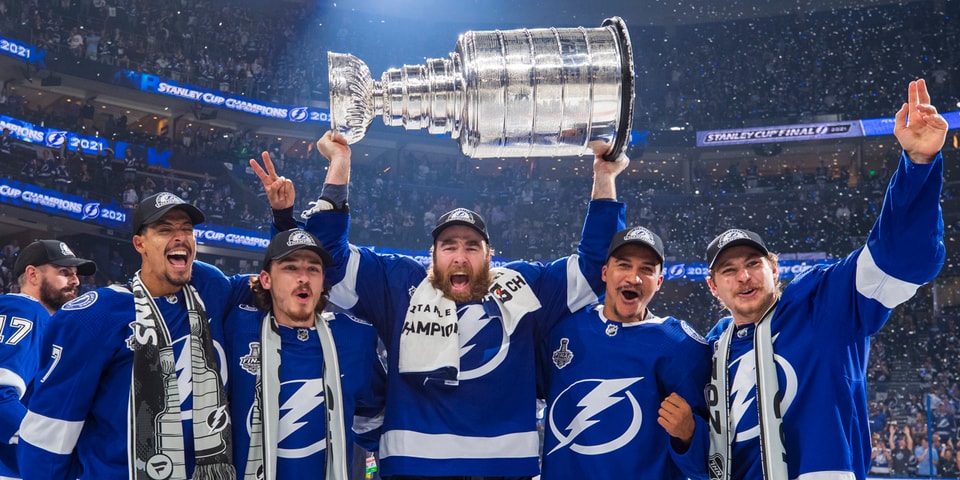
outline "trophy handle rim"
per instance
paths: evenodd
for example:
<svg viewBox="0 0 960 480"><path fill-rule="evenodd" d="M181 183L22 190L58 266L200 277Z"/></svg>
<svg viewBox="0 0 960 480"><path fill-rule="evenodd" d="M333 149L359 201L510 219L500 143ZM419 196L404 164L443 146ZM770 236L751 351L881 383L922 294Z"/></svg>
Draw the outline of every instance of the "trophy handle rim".
<svg viewBox="0 0 960 480"><path fill-rule="evenodd" d="M624 153L628 145L632 130L635 96L635 86L633 52L628 30L622 17L616 16L604 20L601 26L606 27L611 26L618 35L622 69L621 76L621 116L618 123L616 139L609 152L603 155L604 160L611 161L616 161L619 156Z"/></svg>

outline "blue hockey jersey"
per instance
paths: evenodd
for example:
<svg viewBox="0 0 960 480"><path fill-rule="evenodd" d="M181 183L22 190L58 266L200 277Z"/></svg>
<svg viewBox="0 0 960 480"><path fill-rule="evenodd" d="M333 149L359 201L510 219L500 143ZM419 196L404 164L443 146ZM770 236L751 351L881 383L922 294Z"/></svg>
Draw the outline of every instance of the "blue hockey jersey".
<svg viewBox="0 0 960 480"><path fill-rule="evenodd" d="M38 373L27 413L22 424L18 456L24 478L63 479L128 479L128 410L134 353L127 343L133 332L132 323L136 317L133 294L126 289L114 286L102 288L82 295L64 305L50 320L43 339L43 349L53 353ZM181 293L154 299L169 328L177 364L177 372L188 473L193 471L193 445L191 364L189 347L184 348L190 332L184 297ZM223 314L213 299L223 298L230 293L213 285L194 284L204 301L209 319L221 319ZM216 322L210 323L216 349L222 352L222 332ZM216 268L201 262L194 262L193 270ZM221 378L226 379L225 371L221 369Z"/></svg>
<svg viewBox="0 0 960 480"><path fill-rule="evenodd" d="M332 301L374 324L388 352L386 406L380 447L381 475L442 475L515 476L537 474L539 437L536 426L535 357L536 333L544 334L559 319L595 301L603 286L600 273L612 235L624 225L624 206L619 202L596 200L590 203L577 255L560 259L548 264L517 262L508 264L534 292L542 307L519 318L510 334L501 317L491 316L481 303L456 304L460 357L459 383L455 385L399 373L398 347L412 293L426 276L426 269L412 257L378 254L371 249L348 245L349 215L331 211L314 214L308 220L305 228L318 237L334 259L332 268L327 269Z"/></svg>
<svg viewBox="0 0 960 480"><path fill-rule="evenodd" d="M36 374L42 359L41 346L41 333L50 316L46 309L37 299L25 294L0 294L0 478L16 478L20 476L16 456L16 436L23 418L27 411L23 402L27 387Z"/></svg>
<svg viewBox="0 0 960 480"><path fill-rule="evenodd" d="M325 469L326 441L325 395L322 374L322 350L316 329L279 326L281 341L279 441L277 447L277 480L300 479L308 472L323 473ZM225 322L225 347L229 363L229 394L233 421L234 461L239 477L243 473L249 452L251 423L256 385L256 375L260 365L260 345L261 323L266 313L253 306L249 288L245 288L247 294L239 298L236 307L230 311ZM334 320L329 322L336 346L340 366L343 397L342 404L349 438L355 408L371 403L371 384L376 358L376 332L370 324L343 313L336 313Z"/></svg>
<svg viewBox="0 0 960 480"><path fill-rule="evenodd" d="M621 479L625 478L666 479L706 478L707 447L709 442L704 388L709 380L710 350L706 342L689 324L671 317L657 317L650 314L641 322L620 323L607 319L603 314L603 304L590 306L560 321L540 346L538 362L542 373L541 383L547 402L544 424L542 475L543 480L568 479ZM696 431L688 449L678 452L670 436L657 422L660 403L673 392L686 399L695 413Z"/></svg>
<svg viewBox="0 0 960 480"><path fill-rule="evenodd" d="M866 374L870 339L884 325L894 307L909 299L921 285L935 278L945 259L942 213L939 204L943 173L942 155L929 165L914 164L903 155L888 187L882 210L864 245L834 265L812 267L788 284L770 322L780 391L788 471L791 479L841 480L864 479L869 468L871 449L868 418ZM739 327L732 337L728 368L732 444L731 479L762 479L756 395L756 364L753 352L754 324ZM707 337L714 344L733 319L722 319Z"/></svg>

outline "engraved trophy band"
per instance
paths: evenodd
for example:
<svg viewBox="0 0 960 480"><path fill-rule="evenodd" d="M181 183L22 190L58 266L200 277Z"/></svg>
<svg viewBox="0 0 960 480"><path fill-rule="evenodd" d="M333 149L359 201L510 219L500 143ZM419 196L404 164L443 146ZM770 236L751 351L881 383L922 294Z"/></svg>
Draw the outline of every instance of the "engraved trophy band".
<svg viewBox="0 0 960 480"><path fill-rule="evenodd" d="M631 134L634 94L634 69L629 35L622 19L614 17L604 21L600 28L557 28L479 31L470 31L460 35L454 51L447 58L426 59L424 64L387 69L376 82L365 63L353 55L328 52L330 95L331 126L352 144L362 139L375 116L380 116L386 126L402 126L409 130L426 128L430 134L449 134L458 141L463 154L475 158L570 156L600 153L608 160L615 160L627 147Z"/></svg>

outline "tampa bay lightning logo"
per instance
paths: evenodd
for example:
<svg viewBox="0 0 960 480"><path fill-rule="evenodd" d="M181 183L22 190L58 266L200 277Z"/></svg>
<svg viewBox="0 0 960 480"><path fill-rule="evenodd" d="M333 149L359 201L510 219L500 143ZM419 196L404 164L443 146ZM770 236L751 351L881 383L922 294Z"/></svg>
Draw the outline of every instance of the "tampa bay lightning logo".
<svg viewBox="0 0 960 480"><path fill-rule="evenodd" d="M66 141L67 131L49 131L45 137L45 142L46 146L51 147L58 148L63 145Z"/></svg>
<svg viewBox="0 0 960 480"><path fill-rule="evenodd" d="M744 442L759 437L760 433L756 402L756 362L754 350L752 349L730 362L730 366L732 381L730 387L730 410L733 422L736 427L735 442ZM784 357L775 354L774 358L778 371L784 375L785 382L780 385L782 396L780 411L785 414L792 404L797 395L798 383L796 371L793 367Z"/></svg>
<svg viewBox="0 0 960 480"><path fill-rule="evenodd" d="M685 264L679 263L681 264L675 264L671 266L668 270L668 277L672 279L673 278L679 278L683 276L685 272Z"/></svg>
<svg viewBox="0 0 960 480"><path fill-rule="evenodd" d="M510 338L500 317L489 317L481 304L469 304L458 308L458 318L460 346L460 369L459 380L464 381L484 376L492 371L502 364L509 351Z"/></svg>
<svg viewBox="0 0 960 480"><path fill-rule="evenodd" d="M548 425L550 435L557 440L557 444L546 455L551 454L563 448L567 448L576 453L583 455L599 455L615 451L625 446L636 437L642 425L643 417L639 402L630 390L631 386L645 377L633 377L616 379L585 379L575 382L560 393L549 408Z"/></svg>
<svg viewBox="0 0 960 480"><path fill-rule="evenodd" d="M307 107L298 107L290 110L289 113L289 120L296 122L302 122L308 119L308 111Z"/></svg>
<svg viewBox="0 0 960 480"><path fill-rule="evenodd" d="M98 202L85 203L82 209L82 220L99 218L100 213L100 203Z"/></svg>
<svg viewBox="0 0 960 480"><path fill-rule="evenodd" d="M325 450L326 446L325 429L324 391L322 378L305 380L301 379L281 383L279 415L277 456L283 458L304 458ZM253 405L247 413L246 426L248 432L252 431Z"/></svg>

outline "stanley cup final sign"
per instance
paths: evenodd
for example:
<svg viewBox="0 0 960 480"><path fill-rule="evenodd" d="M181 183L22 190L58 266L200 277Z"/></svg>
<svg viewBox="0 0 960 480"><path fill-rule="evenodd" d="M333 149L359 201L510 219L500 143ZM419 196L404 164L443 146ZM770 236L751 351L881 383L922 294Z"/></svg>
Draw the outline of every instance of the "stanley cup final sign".
<svg viewBox="0 0 960 480"><path fill-rule="evenodd" d="M432 134L448 133L457 140L464 155L477 158L566 156L602 153L606 159L613 160L625 150L630 138L634 96L634 73L631 44L625 23L618 16L604 21L600 28L558 28L481 31L471 31L460 35L454 51L447 58L427 59L424 64L388 69L376 82L365 63L352 55L328 52L331 120L332 128L344 135L350 144L362 139L375 116L380 116L386 126L402 126L409 130L426 128Z"/></svg>

